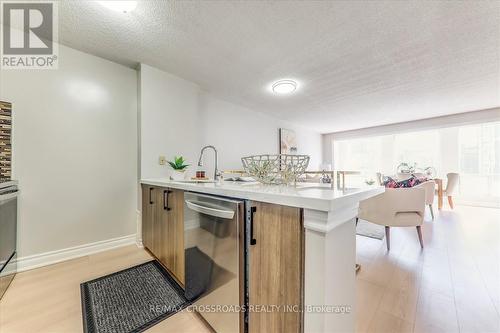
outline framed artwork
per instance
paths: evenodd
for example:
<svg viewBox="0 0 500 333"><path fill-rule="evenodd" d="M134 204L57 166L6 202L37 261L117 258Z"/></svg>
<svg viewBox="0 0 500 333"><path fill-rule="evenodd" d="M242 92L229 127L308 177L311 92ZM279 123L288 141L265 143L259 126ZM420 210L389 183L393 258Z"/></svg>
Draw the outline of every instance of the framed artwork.
<svg viewBox="0 0 500 333"><path fill-rule="evenodd" d="M297 142L296 135L295 131L287 129L281 128L279 130L280 151L278 152L281 154L297 154Z"/></svg>

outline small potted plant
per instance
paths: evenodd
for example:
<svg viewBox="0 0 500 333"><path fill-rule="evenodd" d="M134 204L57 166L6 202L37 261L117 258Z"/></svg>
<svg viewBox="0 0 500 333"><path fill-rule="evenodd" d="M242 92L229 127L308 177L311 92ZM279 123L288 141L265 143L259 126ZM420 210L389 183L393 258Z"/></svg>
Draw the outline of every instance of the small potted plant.
<svg viewBox="0 0 500 333"><path fill-rule="evenodd" d="M175 156L173 161L168 161L169 165L173 168L173 172L170 177L171 180L181 180L185 179L185 172L187 168L189 165L188 164L184 164L185 160L182 156L176 157L178 156Z"/></svg>

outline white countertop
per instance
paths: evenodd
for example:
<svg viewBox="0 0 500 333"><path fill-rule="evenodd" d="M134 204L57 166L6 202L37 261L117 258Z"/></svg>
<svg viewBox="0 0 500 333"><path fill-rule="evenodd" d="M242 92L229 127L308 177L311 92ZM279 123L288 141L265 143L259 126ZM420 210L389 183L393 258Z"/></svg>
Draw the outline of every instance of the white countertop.
<svg viewBox="0 0 500 333"><path fill-rule="evenodd" d="M328 212L333 211L339 208L368 198L384 192L384 187L378 186L367 186L362 188L348 189L344 191L331 188L329 184L307 183L300 183L295 186L291 185L287 186L283 185L266 185L258 183L251 183L224 181L217 183L199 183L171 181L166 178L158 179L143 179L140 183L154 186L167 187L189 191L216 195L234 198L251 200L270 203L316 210Z"/></svg>

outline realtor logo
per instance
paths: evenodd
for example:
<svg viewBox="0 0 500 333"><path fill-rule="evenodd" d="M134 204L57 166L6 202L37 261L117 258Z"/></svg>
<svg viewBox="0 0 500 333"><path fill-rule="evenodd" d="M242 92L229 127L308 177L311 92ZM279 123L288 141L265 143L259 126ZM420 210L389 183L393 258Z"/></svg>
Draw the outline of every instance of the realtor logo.
<svg viewBox="0 0 500 333"><path fill-rule="evenodd" d="M50 1L16 2L10 1L2 1L2 12L1 16L2 20L2 42L1 65L2 69L57 69L58 50L57 37L57 3Z"/></svg>

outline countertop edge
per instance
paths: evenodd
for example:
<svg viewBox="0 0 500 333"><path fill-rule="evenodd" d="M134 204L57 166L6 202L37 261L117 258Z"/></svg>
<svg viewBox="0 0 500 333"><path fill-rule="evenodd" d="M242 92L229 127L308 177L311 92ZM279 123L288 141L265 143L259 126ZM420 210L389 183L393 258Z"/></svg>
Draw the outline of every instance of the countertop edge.
<svg viewBox="0 0 500 333"><path fill-rule="evenodd" d="M300 197L287 194L262 192L246 191L243 189L216 187L217 188L203 187L196 183L187 183L177 182L165 179L141 179L140 184L162 187L166 187L193 192L211 194L225 197L229 197L244 200L251 200L301 208L329 212L335 211L341 209L345 206L368 198L384 192L385 188L381 187L364 188L359 191L343 195L337 198L328 199L322 198Z"/></svg>

